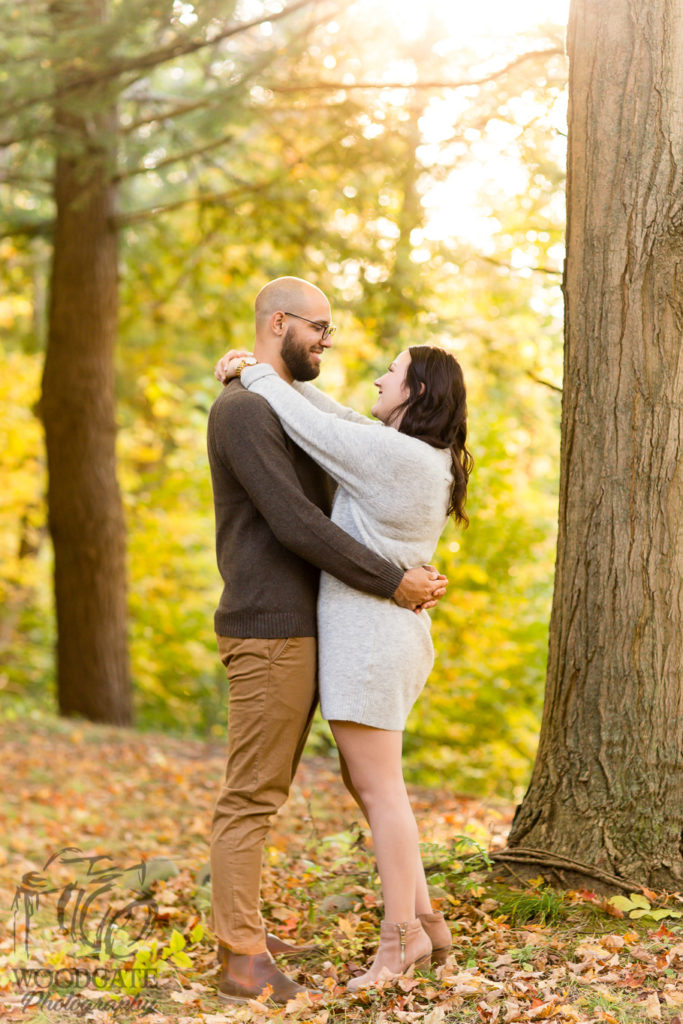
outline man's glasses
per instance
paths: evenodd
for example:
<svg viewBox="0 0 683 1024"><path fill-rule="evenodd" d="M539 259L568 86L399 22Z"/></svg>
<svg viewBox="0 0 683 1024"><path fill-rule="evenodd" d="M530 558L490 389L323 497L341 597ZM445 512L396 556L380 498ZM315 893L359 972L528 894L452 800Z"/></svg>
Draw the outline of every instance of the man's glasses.
<svg viewBox="0 0 683 1024"><path fill-rule="evenodd" d="M296 314L284 311L285 315L291 316L309 323L322 331L321 336L321 340L325 339L329 336L333 335L337 329L335 324L329 323L322 323L318 321L314 321Z"/></svg>

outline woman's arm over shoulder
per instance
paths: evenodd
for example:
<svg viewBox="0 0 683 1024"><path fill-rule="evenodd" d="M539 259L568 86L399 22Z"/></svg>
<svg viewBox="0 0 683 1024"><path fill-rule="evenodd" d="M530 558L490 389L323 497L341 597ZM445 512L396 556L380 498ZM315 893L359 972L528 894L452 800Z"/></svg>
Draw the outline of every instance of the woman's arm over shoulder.
<svg viewBox="0 0 683 1024"><path fill-rule="evenodd" d="M395 479L397 450L394 438L387 436L396 432L379 424L356 423L321 410L285 381L267 363L245 368L241 376L242 383L248 390L263 396L276 413L289 436L351 493L364 496L372 486L389 486Z"/></svg>
<svg viewBox="0 0 683 1024"><path fill-rule="evenodd" d="M322 411L327 412L352 422L364 424L372 424L377 422L365 416L352 409L339 403L326 393L309 382L295 382L291 385L295 390L306 398L312 404Z"/></svg>

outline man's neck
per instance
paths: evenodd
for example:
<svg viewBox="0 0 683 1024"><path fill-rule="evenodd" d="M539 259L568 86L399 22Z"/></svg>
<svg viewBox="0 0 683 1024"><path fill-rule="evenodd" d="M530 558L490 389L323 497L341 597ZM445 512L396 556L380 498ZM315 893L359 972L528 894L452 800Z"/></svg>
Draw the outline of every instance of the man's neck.
<svg viewBox="0 0 683 1024"><path fill-rule="evenodd" d="M264 340L256 339L254 343L254 356L260 362L265 362L272 366L278 375L289 384L293 384L293 378L286 365L277 351L274 351L274 347Z"/></svg>

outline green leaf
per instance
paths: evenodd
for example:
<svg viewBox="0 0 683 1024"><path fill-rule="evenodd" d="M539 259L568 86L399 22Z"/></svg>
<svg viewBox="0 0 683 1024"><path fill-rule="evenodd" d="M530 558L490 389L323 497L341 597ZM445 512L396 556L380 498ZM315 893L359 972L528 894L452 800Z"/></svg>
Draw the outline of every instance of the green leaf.
<svg viewBox="0 0 683 1024"><path fill-rule="evenodd" d="M180 967L191 968L193 965L191 960L185 952L180 951L172 954L171 958L176 965Z"/></svg>
<svg viewBox="0 0 683 1024"><path fill-rule="evenodd" d="M168 946L168 949L173 953L183 950L186 945L186 941L182 934L178 930L174 929L171 936Z"/></svg>
<svg viewBox="0 0 683 1024"><path fill-rule="evenodd" d="M608 902L618 909L625 912L633 909L633 903L626 897L621 895L617 895L610 898Z"/></svg>
<svg viewBox="0 0 683 1024"><path fill-rule="evenodd" d="M631 893L630 896L631 902L633 906L647 910L651 909L651 905L647 899L641 894Z"/></svg>

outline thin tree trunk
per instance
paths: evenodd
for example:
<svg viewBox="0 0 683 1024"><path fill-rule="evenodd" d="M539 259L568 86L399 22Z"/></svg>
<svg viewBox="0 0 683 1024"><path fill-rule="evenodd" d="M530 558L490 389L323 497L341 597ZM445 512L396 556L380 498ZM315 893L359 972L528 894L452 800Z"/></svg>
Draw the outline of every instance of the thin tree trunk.
<svg viewBox="0 0 683 1024"><path fill-rule="evenodd" d="M416 155L423 138L418 124L426 104L415 101L411 114L411 121L406 131L406 143L401 172L398 179L402 193L401 207L396 221L399 233L394 252L394 260L390 275L382 290L391 298L382 320L380 333L384 346L390 349L393 341L408 324L414 326L417 305L412 297L416 291L418 279L412 257L413 247L411 236L413 230L423 225L425 217L417 186L422 169Z"/></svg>
<svg viewBox="0 0 683 1024"><path fill-rule="evenodd" d="M623 0L572 0L569 30L570 77L567 258L565 270L566 324L558 552L546 696L539 749L530 786L515 818L508 845L548 850L656 888L680 889L683 878L683 10L678 0L649 0L645 5Z"/></svg>
<svg viewBox="0 0 683 1024"><path fill-rule="evenodd" d="M115 462L114 348L117 324L117 238L113 222L115 195L111 182L116 123L114 103L95 85L66 93L55 105L55 125L58 144L55 175L56 213L49 316L49 332L41 405L47 447L49 525L54 548L59 712L117 724L131 723L131 703L126 631L125 528ZM97 26L107 15L104 0L71 0L51 6L57 34L73 27ZM56 94L83 65L83 53L72 67L59 71L56 78Z"/></svg>

